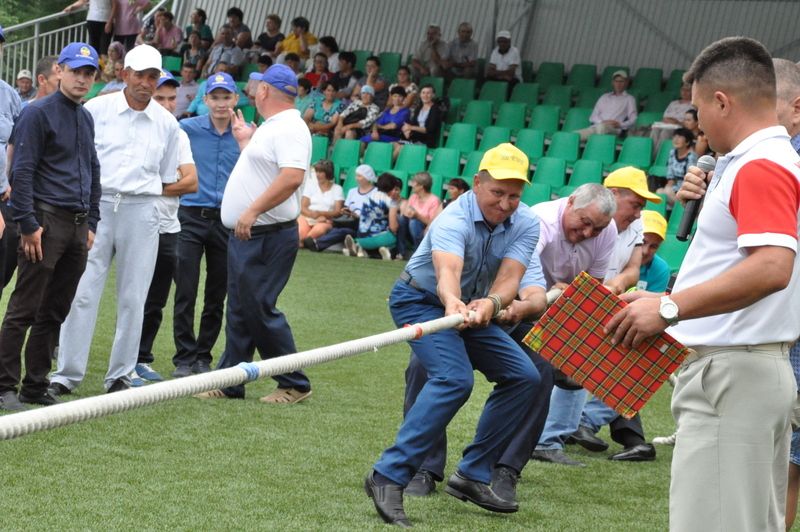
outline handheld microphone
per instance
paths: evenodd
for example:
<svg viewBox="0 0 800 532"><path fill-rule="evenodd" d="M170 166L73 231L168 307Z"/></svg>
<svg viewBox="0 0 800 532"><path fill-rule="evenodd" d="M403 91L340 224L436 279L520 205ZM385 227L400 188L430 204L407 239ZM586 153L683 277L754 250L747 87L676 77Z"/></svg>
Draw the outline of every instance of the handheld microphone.
<svg viewBox="0 0 800 532"><path fill-rule="evenodd" d="M681 241L687 241L688 237L697 218L702 200L702 199L690 200L686 202L684 211L676 234L676 238ZM697 162L696 166L706 174L714 170L717 161L710 155L703 155Z"/></svg>

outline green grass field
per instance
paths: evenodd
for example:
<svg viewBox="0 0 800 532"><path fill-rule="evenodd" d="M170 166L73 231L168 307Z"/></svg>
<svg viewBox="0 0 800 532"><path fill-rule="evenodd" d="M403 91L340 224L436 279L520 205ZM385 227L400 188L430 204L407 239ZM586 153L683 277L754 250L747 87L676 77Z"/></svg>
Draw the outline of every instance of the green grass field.
<svg viewBox="0 0 800 532"><path fill-rule="evenodd" d="M225 530L364 530L384 527L362 487L363 478L384 447L391 443L402 416L403 373L408 359L408 347L403 344L310 369L314 396L297 406L264 405L257 400L275 387L272 380L248 384L248 399L205 401L188 398L0 443L0 530L112 530L116 529ZM656 462L635 464L611 463L606 457L620 448L614 443L608 453L595 454L569 447L570 453L588 465L582 469L530 462L519 485L520 512L509 515L495 515L446 495L441 488L429 499L408 498L405 507L413 523L421 530L483 530L646 531L667 529L670 448L659 448ZM351 259L336 255L301 252L279 306L286 312L300 351L393 329L386 302L391 285L401 270L402 263ZM115 322L113 290L106 289L86 379L73 398L101 393ZM472 398L450 425L448 473L453 471L461 450L470 440L478 415L491 386L478 377ZM674 426L668 408L670 390L667 385L642 412L648 437L670 434ZM155 368L167 376L172 369L171 302L157 343ZM215 351L215 363L225 342L222 336ZM2 309L11 291L11 286L3 293Z"/></svg>

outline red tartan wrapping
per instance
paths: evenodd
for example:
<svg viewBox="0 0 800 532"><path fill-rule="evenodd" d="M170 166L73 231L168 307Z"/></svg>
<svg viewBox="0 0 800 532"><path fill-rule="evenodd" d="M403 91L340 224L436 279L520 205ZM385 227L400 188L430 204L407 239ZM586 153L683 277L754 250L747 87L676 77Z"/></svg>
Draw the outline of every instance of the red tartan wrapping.
<svg viewBox="0 0 800 532"><path fill-rule="evenodd" d="M628 420L637 413L685 358L687 349L668 334L664 333L645 341L636 349L628 350L611 345L610 338L604 334L603 327L615 313L627 305L584 271L573 282L546 312L525 338L524 342L563 372Z"/></svg>

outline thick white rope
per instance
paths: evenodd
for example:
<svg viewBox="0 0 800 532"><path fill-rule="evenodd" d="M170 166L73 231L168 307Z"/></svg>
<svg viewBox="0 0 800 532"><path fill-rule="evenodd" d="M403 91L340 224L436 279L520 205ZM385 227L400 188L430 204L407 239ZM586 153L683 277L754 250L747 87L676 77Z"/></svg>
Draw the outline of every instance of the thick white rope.
<svg viewBox="0 0 800 532"><path fill-rule="evenodd" d="M243 363L235 367L153 384L109 394L100 395L0 417L0 441L59 427L199 393L241 384L258 379L292 372L308 367L370 351L375 351L379 348L413 339L442 330L460 326L463 322L463 316L457 314L375 335L342 343L252 363Z"/></svg>

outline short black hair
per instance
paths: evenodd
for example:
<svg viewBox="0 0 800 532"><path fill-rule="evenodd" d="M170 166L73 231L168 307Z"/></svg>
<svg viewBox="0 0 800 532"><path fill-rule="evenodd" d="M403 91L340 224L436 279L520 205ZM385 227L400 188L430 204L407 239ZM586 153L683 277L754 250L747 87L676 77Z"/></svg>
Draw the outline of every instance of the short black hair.
<svg viewBox="0 0 800 532"><path fill-rule="evenodd" d="M342 60L347 62L352 66L354 66L356 62L356 57L354 53L352 52L344 51L346 52L340 52L339 54L339 58L340 62Z"/></svg>
<svg viewBox="0 0 800 532"><path fill-rule="evenodd" d="M371 61L375 62L378 67L382 66L381 65L381 63L379 57L372 55L374 56L369 56L366 60L366 62Z"/></svg>
<svg viewBox="0 0 800 532"><path fill-rule="evenodd" d="M200 18L201 22L201 24L205 24L207 20L207 13L201 8L195 8L195 12L197 13Z"/></svg>
<svg viewBox="0 0 800 532"><path fill-rule="evenodd" d="M297 80L298 86L300 86L304 87L307 93L311 91L312 87L311 83L307 78L303 77Z"/></svg>
<svg viewBox="0 0 800 532"><path fill-rule="evenodd" d="M686 112L685 114L691 114L694 120L697 121L698 121L698 114L696 109L694 108L689 108Z"/></svg>
<svg viewBox="0 0 800 532"><path fill-rule="evenodd" d="M331 36L324 36L319 39L319 44L325 46L330 49L332 53L339 53L339 47L337 42L335 38Z"/></svg>
<svg viewBox="0 0 800 532"><path fill-rule="evenodd" d="M228 17L235 16L239 18L239 20L243 20L244 18L244 14L242 10L240 8L236 7L232 7L226 11L226 17Z"/></svg>
<svg viewBox="0 0 800 532"><path fill-rule="evenodd" d="M49 76L52 70L52 66L58 63L58 56L53 55L49 55L44 57L38 61L35 68L35 72L34 76L36 79L40 75L47 77Z"/></svg>
<svg viewBox="0 0 800 532"><path fill-rule="evenodd" d="M690 146L694 143L695 137L691 130L684 127L680 127L673 131L673 138L675 135L684 137L688 145Z"/></svg>
<svg viewBox="0 0 800 532"><path fill-rule="evenodd" d="M390 173L384 171L377 179L376 186L379 191L389 194L396 187L395 180L401 181ZM402 187L402 180L401 185Z"/></svg>
<svg viewBox="0 0 800 532"><path fill-rule="evenodd" d="M319 93L320 93L324 92L327 88L328 86L332 86L335 90L337 89L336 85L332 82L327 80L319 83L318 88Z"/></svg>
<svg viewBox="0 0 800 532"><path fill-rule="evenodd" d="M284 57L285 62L286 61L295 61L299 62L300 58L298 54L294 53L287 53Z"/></svg>
<svg viewBox="0 0 800 532"><path fill-rule="evenodd" d="M398 94L404 97L407 95L406 89L399 85L395 85L390 91L390 95Z"/></svg>
<svg viewBox="0 0 800 532"><path fill-rule="evenodd" d="M464 179L460 178L453 178L446 184L449 186L453 186L463 192L470 191L470 186Z"/></svg>
<svg viewBox="0 0 800 532"><path fill-rule="evenodd" d="M299 27L305 31L309 31L310 26L310 22L305 17L299 16L301 17L297 17L291 21L291 25L295 27Z"/></svg>
<svg viewBox="0 0 800 532"><path fill-rule="evenodd" d="M266 64L264 65L270 66L274 63L271 57L267 54L263 54L258 57L257 63L262 64Z"/></svg>

